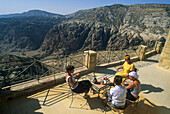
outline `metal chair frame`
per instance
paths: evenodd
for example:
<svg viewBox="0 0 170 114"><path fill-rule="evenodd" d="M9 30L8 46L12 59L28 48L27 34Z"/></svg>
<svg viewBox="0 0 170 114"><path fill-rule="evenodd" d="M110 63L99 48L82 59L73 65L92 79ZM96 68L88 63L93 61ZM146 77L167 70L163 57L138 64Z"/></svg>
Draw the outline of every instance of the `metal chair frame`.
<svg viewBox="0 0 170 114"><path fill-rule="evenodd" d="M71 87L68 83L69 89L69 94L71 94L72 98L71 103L70 103L69 107L70 109L72 104L74 99L74 95L79 95L83 93L76 93L71 90Z"/></svg>

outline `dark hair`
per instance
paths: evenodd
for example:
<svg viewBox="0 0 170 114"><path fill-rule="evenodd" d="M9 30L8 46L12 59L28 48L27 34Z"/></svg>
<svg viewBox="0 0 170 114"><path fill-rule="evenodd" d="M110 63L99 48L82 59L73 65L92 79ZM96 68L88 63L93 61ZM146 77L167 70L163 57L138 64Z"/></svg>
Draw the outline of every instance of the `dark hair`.
<svg viewBox="0 0 170 114"><path fill-rule="evenodd" d="M73 70L75 67L71 65L68 65L66 68L66 70L67 72Z"/></svg>
<svg viewBox="0 0 170 114"><path fill-rule="evenodd" d="M124 57L126 60L130 60L130 56L129 55L125 55Z"/></svg>
<svg viewBox="0 0 170 114"><path fill-rule="evenodd" d="M117 85L121 85L122 81L122 77L118 75L116 75L114 79L114 83Z"/></svg>

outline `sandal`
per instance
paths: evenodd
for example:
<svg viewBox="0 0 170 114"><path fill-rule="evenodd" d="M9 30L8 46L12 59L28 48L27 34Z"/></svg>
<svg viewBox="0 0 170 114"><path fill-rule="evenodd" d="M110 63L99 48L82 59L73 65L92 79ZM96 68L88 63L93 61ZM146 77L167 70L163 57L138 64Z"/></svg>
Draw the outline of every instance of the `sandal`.
<svg viewBox="0 0 170 114"><path fill-rule="evenodd" d="M87 99L87 98L91 96L87 95L84 95L83 98Z"/></svg>
<svg viewBox="0 0 170 114"><path fill-rule="evenodd" d="M93 91L93 94L97 94L98 92L97 91Z"/></svg>

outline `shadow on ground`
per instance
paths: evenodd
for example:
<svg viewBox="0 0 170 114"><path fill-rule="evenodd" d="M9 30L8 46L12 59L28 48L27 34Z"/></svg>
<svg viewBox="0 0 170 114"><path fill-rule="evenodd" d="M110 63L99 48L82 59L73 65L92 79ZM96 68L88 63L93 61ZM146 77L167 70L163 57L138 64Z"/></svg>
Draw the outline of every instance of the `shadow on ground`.
<svg viewBox="0 0 170 114"><path fill-rule="evenodd" d="M143 60L147 62L158 63L158 60L147 59Z"/></svg>
<svg viewBox="0 0 170 114"><path fill-rule="evenodd" d="M170 109L164 106L157 106L149 101L148 99L143 99L142 101L141 99L136 107L133 105L128 106L124 113L125 114L168 114L170 113Z"/></svg>
<svg viewBox="0 0 170 114"><path fill-rule="evenodd" d="M97 70L93 73L102 73L106 75L113 75L117 72L115 70L107 69L102 70L104 69L100 70Z"/></svg>
<svg viewBox="0 0 170 114"><path fill-rule="evenodd" d="M55 104L59 102L64 100L70 96L71 96L69 87L68 86L66 83L62 83L64 84L60 84L60 85L50 89L50 87L46 92L46 96L42 96L44 97L44 100L43 101L39 101L43 103L41 104L45 106L50 106Z"/></svg>
<svg viewBox="0 0 170 114"><path fill-rule="evenodd" d="M104 111L104 106L102 104L102 99L101 99L97 97L93 97L95 98L91 98L87 99L87 103L88 103L91 110L100 110Z"/></svg>
<svg viewBox="0 0 170 114"><path fill-rule="evenodd" d="M129 102L126 102L126 105L124 109L125 110L121 110L121 112L123 111L123 113L126 114L168 114L170 113L170 109L166 107L162 106L157 106L149 101L150 100L143 98L145 99L141 99L138 103L136 107L134 104L133 104ZM113 110L107 109L106 112L106 114L108 113L111 114L108 112L112 111L114 113L118 113Z"/></svg>
<svg viewBox="0 0 170 114"><path fill-rule="evenodd" d="M40 112L35 112L36 110L41 109L41 107L39 103L38 99L30 98L23 97L19 99L12 99L3 103L0 104L0 113L3 114L44 114Z"/></svg>
<svg viewBox="0 0 170 114"><path fill-rule="evenodd" d="M143 93L148 94L152 92L161 92L165 90L159 87L155 87L151 85L147 84L141 84L141 91L144 91L149 90L147 92L143 92Z"/></svg>
<svg viewBox="0 0 170 114"><path fill-rule="evenodd" d="M86 110L92 110L102 112L104 112L104 107L102 103L104 101L100 98L96 97L90 97L86 99L82 98L82 96L78 96L78 94L75 99L73 101L72 105L69 107L72 108Z"/></svg>

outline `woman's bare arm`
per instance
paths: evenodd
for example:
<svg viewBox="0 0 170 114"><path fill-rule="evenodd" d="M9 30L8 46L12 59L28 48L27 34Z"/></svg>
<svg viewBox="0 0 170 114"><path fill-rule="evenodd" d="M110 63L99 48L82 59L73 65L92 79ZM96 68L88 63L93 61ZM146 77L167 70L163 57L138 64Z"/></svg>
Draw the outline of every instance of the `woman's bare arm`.
<svg viewBox="0 0 170 114"><path fill-rule="evenodd" d="M71 86L71 87L75 88L77 84L77 80L75 84L73 80L71 76L68 80L68 81Z"/></svg>
<svg viewBox="0 0 170 114"><path fill-rule="evenodd" d="M116 73L119 69L123 69L123 66L119 67L116 69Z"/></svg>
<svg viewBox="0 0 170 114"><path fill-rule="evenodd" d="M134 88L134 83L129 84L127 87L126 85L126 89L129 89Z"/></svg>
<svg viewBox="0 0 170 114"><path fill-rule="evenodd" d="M75 74L74 76L77 80L80 79L80 73Z"/></svg>

